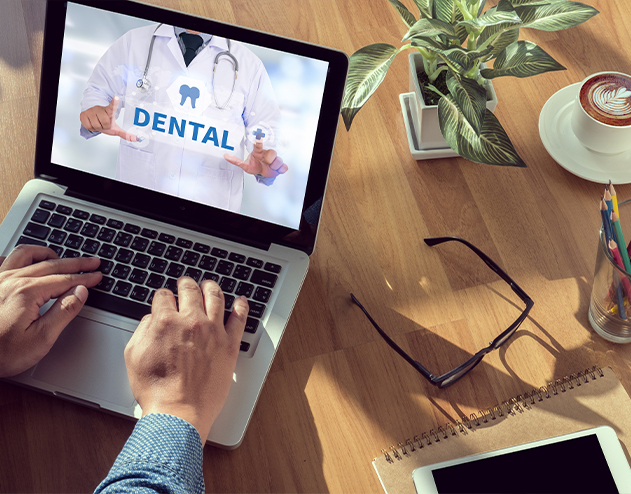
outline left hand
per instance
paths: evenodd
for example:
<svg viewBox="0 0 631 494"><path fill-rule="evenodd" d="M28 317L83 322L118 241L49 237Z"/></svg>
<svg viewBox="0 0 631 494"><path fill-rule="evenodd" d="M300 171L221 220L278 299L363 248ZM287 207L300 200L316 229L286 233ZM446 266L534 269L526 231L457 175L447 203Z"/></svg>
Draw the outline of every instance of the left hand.
<svg viewBox="0 0 631 494"><path fill-rule="evenodd" d="M261 175L268 178L274 178L288 171L288 167L283 161L281 157L277 155L276 151L272 149L264 150L262 140L257 140L253 150L245 162L235 156L226 153L224 157L228 162L241 168L248 174L257 175Z"/></svg>
<svg viewBox="0 0 631 494"><path fill-rule="evenodd" d="M95 286L102 278L101 272L91 272L99 268L100 258L81 257L70 259L59 259L53 251L45 247L29 245L20 245L13 250L0 266L0 378L16 375L33 366L47 354L64 328L80 311L88 296L87 288ZM39 309L50 300L57 299L44 315L40 316Z"/></svg>

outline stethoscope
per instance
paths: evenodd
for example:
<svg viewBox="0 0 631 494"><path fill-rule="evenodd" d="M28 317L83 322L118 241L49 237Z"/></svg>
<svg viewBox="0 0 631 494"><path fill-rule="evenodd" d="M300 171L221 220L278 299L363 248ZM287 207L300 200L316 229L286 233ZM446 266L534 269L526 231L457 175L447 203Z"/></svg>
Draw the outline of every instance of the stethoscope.
<svg viewBox="0 0 631 494"><path fill-rule="evenodd" d="M225 109L232 97L234 90L238 73L238 62L235 57L231 54L231 41L227 39L228 50L218 53L214 60L213 73L211 82L212 84L212 95L217 109ZM224 104L220 106L216 98L214 81L215 77L215 73L221 56L228 57L227 61L232 64L234 75L231 92L228 98ZM151 40L148 54L143 76L136 83L136 87L143 93L151 89L151 83L148 79L147 76L152 56L153 48L157 30L163 25L159 24L153 34Z"/></svg>

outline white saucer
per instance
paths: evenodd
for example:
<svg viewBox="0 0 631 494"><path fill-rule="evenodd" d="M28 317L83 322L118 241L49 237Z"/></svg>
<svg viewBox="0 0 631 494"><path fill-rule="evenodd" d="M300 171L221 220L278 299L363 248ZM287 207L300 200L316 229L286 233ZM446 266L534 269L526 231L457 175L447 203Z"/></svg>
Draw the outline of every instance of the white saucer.
<svg viewBox="0 0 631 494"><path fill-rule="evenodd" d="M575 83L556 92L545 104L541 111L539 121L539 133L544 146L553 159L566 170L584 179L598 183L608 183L610 179L615 184L622 184L631 183L631 151L611 155L595 152L587 149L577 139L572 130L570 121L574 99L581 83Z"/></svg>

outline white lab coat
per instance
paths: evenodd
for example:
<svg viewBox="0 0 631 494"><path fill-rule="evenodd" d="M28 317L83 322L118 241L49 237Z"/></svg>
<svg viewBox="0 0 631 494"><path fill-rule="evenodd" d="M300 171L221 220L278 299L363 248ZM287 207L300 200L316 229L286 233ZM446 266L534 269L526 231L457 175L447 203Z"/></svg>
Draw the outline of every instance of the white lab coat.
<svg viewBox="0 0 631 494"><path fill-rule="evenodd" d="M88 81L81 104L81 112L96 105L107 106L115 95L120 97L119 113L124 108L124 119L116 121L123 129L144 138L141 143L132 143L121 139L116 174L118 180L212 206L238 212L242 201L244 173L242 169L227 162L223 157L226 152L242 158L252 149L257 131L263 128L265 148L275 148L278 140L276 125L279 112L268 75L261 60L243 45L231 41L231 52L237 59L239 68L233 94L225 110L216 108L214 97L221 107L230 95L234 73L226 55L221 57L215 75L215 89L211 84L215 56L228 48L226 39L214 36L187 68L172 25L153 25L129 31L114 43L101 58ZM143 94L136 86L144 71L154 30L155 38L147 79L151 82L151 89ZM82 136L93 137L91 133L82 128ZM111 140L116 137L100 136Z"/></svg>

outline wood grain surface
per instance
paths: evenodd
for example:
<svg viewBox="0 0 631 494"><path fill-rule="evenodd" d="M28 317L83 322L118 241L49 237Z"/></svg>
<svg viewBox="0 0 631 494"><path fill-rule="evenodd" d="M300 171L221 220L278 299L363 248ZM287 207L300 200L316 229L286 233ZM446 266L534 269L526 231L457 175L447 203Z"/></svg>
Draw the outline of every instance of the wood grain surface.
<svg viewBox="0 0 631 494"><path fill-rule="evenodd" d="M594 333L587 318L600 223L598 204L605 185L585 181L564 170L548 155L539 137L538 120L543 105L558 90L601 70L631 71L631 1L584 0L602 13L580 26L560 32L522 30L521 36L539 45L568 69L526 79L502 78L493 81L499 100L495 113L528 166L524 169L478 165L459 158L417 161L410 157L398 94L408 91L407 56L396 58L384 83L357 117L349 133L340 125L317 245L310 270L242 446L233 452L205 447L204 472L208 492L382 492L371 462L381 449L562 376L593 366L612 366L628 393L631 389L631 346L609 343ZM134 423L0 382L0 492L81 492L93 490L106 474L133 428ZM155 0L155 4L337 48L349 54L373 41L398 44L406 29L387 0ZM4 217L23 184L32 177L45 4L42 0L1 0L0 11L0 217ZM503 267L535 301L531 314L507 346L488 355L471 374L447 390L436 390L384 343L349 297L352 291L398 344L437 375L451 369L490 341L516 318L523 304L476 256L460 245L424 246L423 237L455 234L471 241ZM615 185L620 200L631 198L631 185Z"/></svg>

